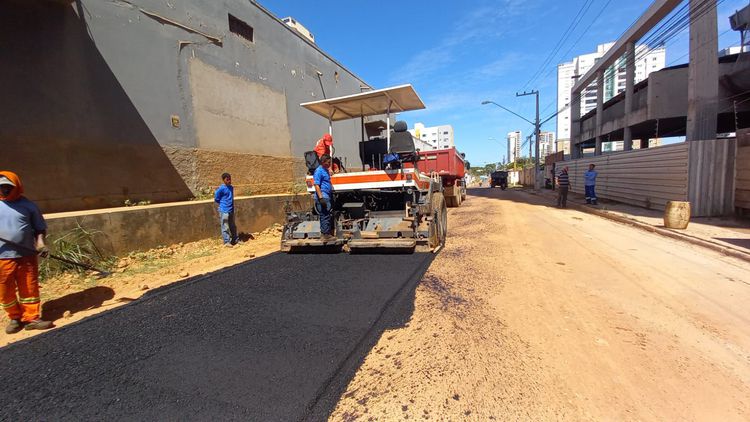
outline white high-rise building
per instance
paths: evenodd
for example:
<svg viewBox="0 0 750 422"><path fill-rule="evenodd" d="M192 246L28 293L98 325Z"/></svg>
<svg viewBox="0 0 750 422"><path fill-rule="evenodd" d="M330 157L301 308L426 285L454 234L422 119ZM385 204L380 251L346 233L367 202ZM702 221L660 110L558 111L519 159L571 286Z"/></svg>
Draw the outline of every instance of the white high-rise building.
<svg viewBox="0 0 750 422"><path fill-rule="evenodd" d="M587 73L602 56L612 47L615 43L605 43L597 46L596 52L575 57L571 62L562 63L558 65L558 80L557 109L562 110L557 117L557 133L558 143L569 143L571 134L571 112L568 106L571 100L571 91L578 78ZM663 69L666 65L666 51L664 47L660 47L652 49L645 45L636 45L635 84L647 78L650 73ZM604 102L608 100L625 90L626 78L625 60L622 56L616 63L605 71L604 92ZM581 100L581 116L596 108L596 81L582 91Z"/></svg>
<svg viewBox="0 0 750 422"><path fill-rule="evenodd" d="M508 151L508 162L511 163L515 162L520 156L522 134L521 130L507 133Z"/></svg>
<svg viewBox="0 0 750 422"><path fill-rule="evenodd" d="M539 150L540 162L544 162L545 157L556 152L556 142L555 132L541 131L540 133Z"/></svg>
<svg viewBox="0 0 750 422"><path fill-rule="evenodd" d="M454 132L451 125L444 125L432 127L426 127L421 123L415 123L414 128L409 130L409 131L415 139L415 147L422 151L444 149L455 147L454 136Z"/></svg>

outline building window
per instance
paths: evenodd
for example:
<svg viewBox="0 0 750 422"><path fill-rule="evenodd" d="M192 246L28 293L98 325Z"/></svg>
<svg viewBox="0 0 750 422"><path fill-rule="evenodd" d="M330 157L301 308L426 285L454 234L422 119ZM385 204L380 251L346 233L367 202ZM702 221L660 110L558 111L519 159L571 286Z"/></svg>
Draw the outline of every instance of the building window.
<svg viewBox="0 0 750 422"><path fill-rule="evenodd" d="M444 135L448 135L450 133L446 131L443 132Z"/></svg>
<svg viewBox="0 0 750 422"><path fill-rule="evenodd" d="M250 42L254 42L254 32L253 28L243 21L228 13L229 28L231 32L249 41Z"/></svg>

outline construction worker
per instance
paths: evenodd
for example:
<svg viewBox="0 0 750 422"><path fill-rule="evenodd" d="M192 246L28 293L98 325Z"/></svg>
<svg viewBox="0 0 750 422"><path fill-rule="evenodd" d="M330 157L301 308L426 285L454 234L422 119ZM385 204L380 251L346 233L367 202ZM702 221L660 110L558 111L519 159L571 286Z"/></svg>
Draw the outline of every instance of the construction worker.
<svg viewBox="0 0 750 422"><path fill-rule="evenodd" d="M232 247L236 244L241 243L238 237L235 219L234 189L232 185L232 179L230 173L223 173L221 177L223 184L216 189L214 196L214 200L218 205L218 210L220 218L220 225L223 242L225 247Z"/></svg>
<svg viewBox="0 0 750 422"><path fill-rule="evenodd" d="M332 156L332 151L333 139L330 134L326 133L323 137L318 140L314 149L317 154L319 161L323 155L327 155ZM329 174L338 173L340 167L338 163L333 162L333 163L329 168Z"/></svg>
<svg viewBox="0 0 750 422"><path fill-rule="evenodd" d="M313 176L315 191L314 198L316 210L320 218L320 225L321 239L324 241L334 240L333 232L332 197L332 187L331 178L329 173L332 161L330 155L325 154L320 157L321 164L316 170Z"/></svg>
<svg viewBox="0 0 750 422"><path fill-rule="evenodd" d="M314 149L319 159L326 154L330 156L331 154L331 148L333 144L333 139L330 134L326 133L323 137L318 140Z"/></svg>
<svg viewBox="0 0 750 422"><path fill-rule="evenodd" d="M597 205L597 199L595 191L596 180L598 173L595 169L595 164L590 164L588 170L584 174L585 195L586 203L593 205Z"/></svg>
<svg viewBox="0 0 750 422"><path fill-rule="evenodd" d="M45 245L46 223L37 205L23 196L23 186L17 174L3 170L0 174L0 237L21 246L16 246L0 241L0 305L6 312L10 321L5 330L7 334L13 334L24 328L28 330L37 329L41 330L51 328L53 323L40 319L41 305L39 287L38 255L45 257L50 253Z"/></svg>
<svg viewBox="0 0 750 422"><path fill-rule="evenodd" d="M558 193L557 200L557 207L562 208L566 208L568 192L569 192L570 183L568 171L568 167L564 166L557 178Z"/></svg>

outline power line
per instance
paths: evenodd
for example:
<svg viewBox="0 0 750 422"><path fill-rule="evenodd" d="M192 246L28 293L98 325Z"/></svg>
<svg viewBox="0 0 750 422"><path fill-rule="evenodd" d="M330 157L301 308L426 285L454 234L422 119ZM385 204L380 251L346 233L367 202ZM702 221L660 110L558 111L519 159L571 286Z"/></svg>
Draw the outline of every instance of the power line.
<svg viewBox="0 0 750 422"><path fill-rule="evenodd" d="M600 10L599 12L589 24L581 33L577 39L561 57L564 60L568 55L577 45L583 37L588 31L596 22L601 16L606 9L613 0L608 0ZM557 67L551 67L549 71L543 77L548 77ZM624 34L628 30L634 25L636 21L635 21L622 33Z"/></svg>
<svg viewBox="0 0 750 422"><path fill-rule="evenodd" d="M578 25L593 3L593 0L585 0L578 12L553 48L548 56L540 66L538 70L534 73L529 81L527 81L523 88L524 89L537 79L537 78L544 70L544 69L554 57L562 46L567 40Z"/></svg>

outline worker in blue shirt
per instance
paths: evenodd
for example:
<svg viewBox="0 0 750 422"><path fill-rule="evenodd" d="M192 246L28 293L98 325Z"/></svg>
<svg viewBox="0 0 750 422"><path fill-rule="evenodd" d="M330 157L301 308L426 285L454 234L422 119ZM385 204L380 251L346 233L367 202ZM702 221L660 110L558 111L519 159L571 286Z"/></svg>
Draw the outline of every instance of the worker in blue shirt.
<svg viewBox="0 0 750 422"><path fill-rule="evenodd" d="M597 205L597 199L595 191L596 178L598 174L598 172L594 170L596 166L590 163L588 171L584 172L585 186L585 198L587 204Z"/></svg>
<svg viewBox="0 0 750 422"><path fill-rule="evenodd" d="M321 240L326 241L336 240L333 235L332 192L332 188L331 177L329 171L332 161L331 156L327 154L323 154L320 158L321 165L315 170L313 177L315 191L314 198L316 210L320 218L320 224Z"/></svg>
<svg viewBox="0 0 750 422"><path fill-rule="evenodd" d="M224 246L231 247L238 242L237 231L235 221L234 196L231 175L228 173L223 173L221 176L223 183L215 192L214 200L218 205L218 209L220 217L220 225Z"/></svg>

